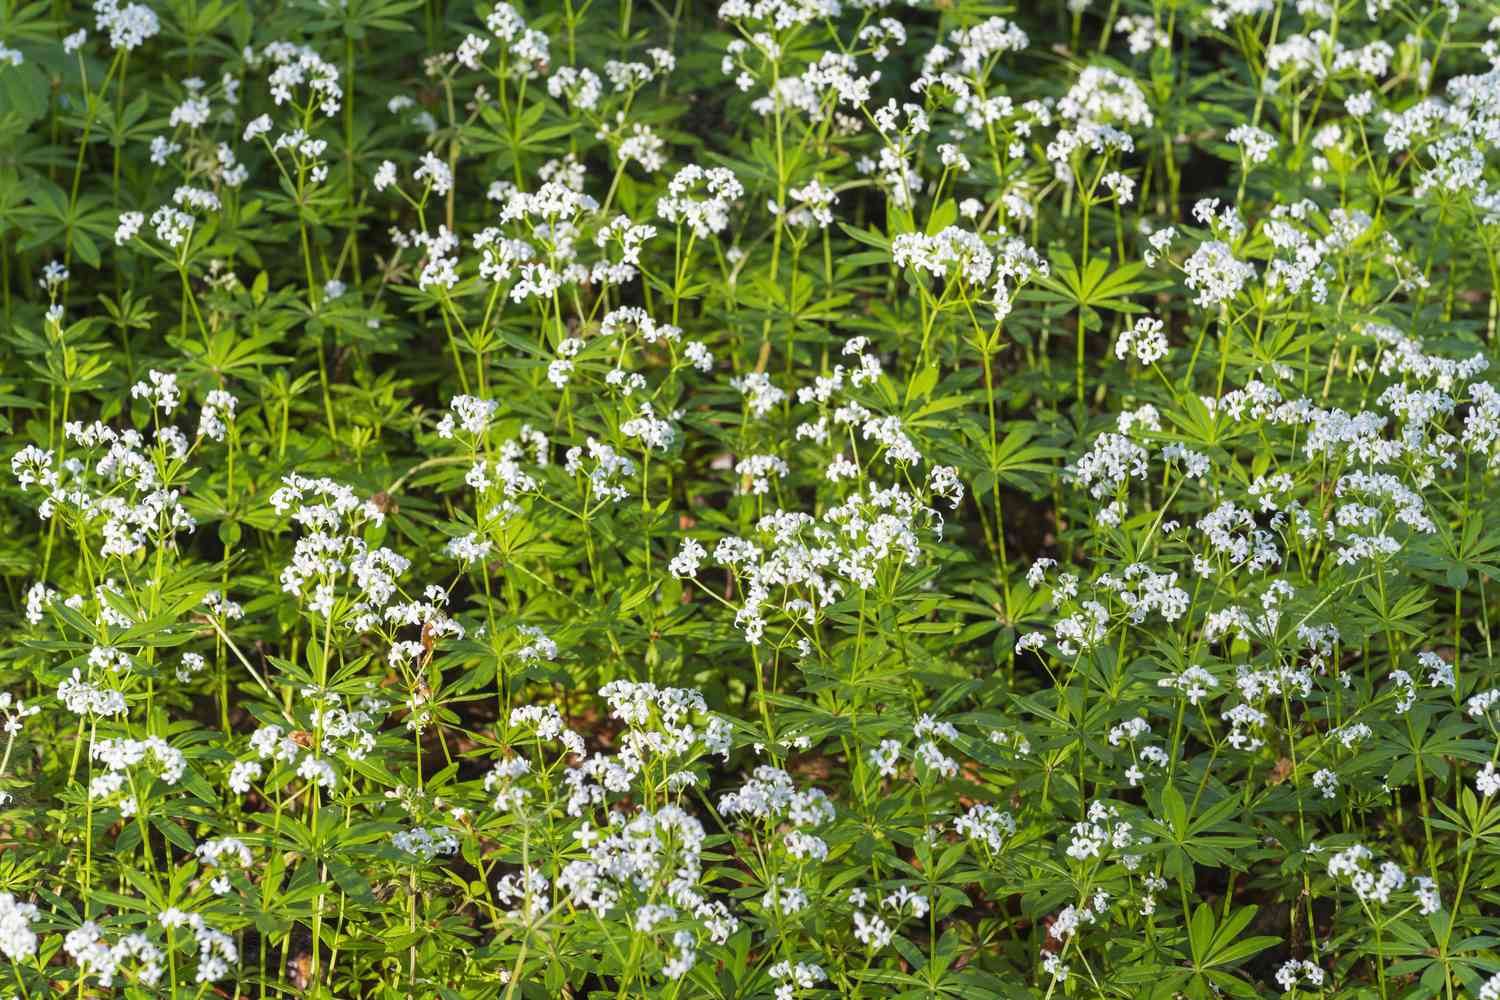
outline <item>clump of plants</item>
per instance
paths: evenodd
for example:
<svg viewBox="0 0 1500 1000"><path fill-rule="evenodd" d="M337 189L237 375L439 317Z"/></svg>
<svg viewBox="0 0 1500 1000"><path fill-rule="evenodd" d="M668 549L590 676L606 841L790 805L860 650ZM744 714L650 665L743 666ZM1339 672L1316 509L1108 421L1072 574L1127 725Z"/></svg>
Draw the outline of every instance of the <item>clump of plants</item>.
<svg viewBox="0 0 1500 1000"><path fill-rule="evenodd" d="M1449 0L1086 0L1004 7L972 0L572 0L472 6L427 0L11 3L0 20L0 419L10 474L0 489L0 716L0 997L233 998L1147 998L1500 999L1500 679L1489 614L1500 566L1500 394L1493 377L1500 301L1500 5Z"/></svg>

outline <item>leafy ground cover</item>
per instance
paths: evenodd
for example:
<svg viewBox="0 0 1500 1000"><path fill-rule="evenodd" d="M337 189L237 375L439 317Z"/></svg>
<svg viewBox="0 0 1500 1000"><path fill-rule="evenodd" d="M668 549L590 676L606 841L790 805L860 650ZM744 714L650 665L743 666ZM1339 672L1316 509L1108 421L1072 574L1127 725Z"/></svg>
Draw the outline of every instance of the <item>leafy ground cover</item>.
<svg viewBox="0 0 1500 1000"><path fill-rule="evenodd" d="M1004 5L967 0L561 0L473 7L430 0L6 2L0 32L0 419L10 476L0 487L0 715L0 995L17 997L636 998L1500 998L1500 688L1489 615L1500 564L1500 393L1490 380L1500 297L1500 5L1453 0L1090 0Z"/></svg>

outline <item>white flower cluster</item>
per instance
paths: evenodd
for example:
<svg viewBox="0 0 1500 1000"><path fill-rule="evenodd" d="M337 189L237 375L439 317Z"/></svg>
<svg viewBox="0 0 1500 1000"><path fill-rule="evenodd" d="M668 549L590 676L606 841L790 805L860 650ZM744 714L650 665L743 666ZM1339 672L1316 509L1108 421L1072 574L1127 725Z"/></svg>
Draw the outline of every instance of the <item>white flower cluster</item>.
<svg viewBox="0 0 1500 1000"><path fill-rule="evenodd" d="M1118 359L1123 360L1133 356L1143 365L1151 365L1165 358L1168 354L1169 346L1162 321L1151 317L1141 317L1131 327L1123 328L1116 342L1115 354Z"/></svg>
<svg viewBox="0 0 1500 1000"><path fill-rule="evenodd" d="M883 489L872 485L825 511L821 517L778 509L756 521L754 540L727 535L714 547L713 560L731 571L739 582L744 597L734 619L751 645L758 644L766 631L767 615L778 610L793 623L814 623L824 608L849 593L874 587L882 571L918 564L921 552L920 534L941 531L941 516L899 487ZM696 565L685 560L678 569Z"/></svg>
<svg viewBox="0 0 1500 1000"><path fill-rule="evenodd" d="M338 114L342 106L343 93L337 66L325 60L311 47L278 41L266 45L257 61L268 60L274 66L267 79L274 103L278 106L287 103L296 104L298 99L297 90L307 88L305 103L308 107L315 106L326 116L330 118Z"/></svg>
<svg viewBox="0 0 1500 1000"><path fill-rule="evenodd" d="M953 824L956 831L971 841L981 844L991 857L1002 852L1009 838L1017 834L1017 824L1010 812L1000 810L987 803L975 803L962 815L955 818Z"/></svg>
<svg viewBox="0 0 1500 1000"><path fill-rule="evenodd" d="M110 48L131 52L160 32L160 23L155 11L144 3L130 3L122 8L117 0L94 0L93 8L95 13L97 30L108 35Z"/></svg>
<svg viewBox="0 0 1500 1000"><path fill-rule="evenodd" d="M19 901L10 892L2 892L0 896L0 952L16 964L31 957L37 952L38 936L31 928L30 923L38 915L38 908L33 904Z"/></svg>
<svg viewBox="0 0 1500 1000"><path fill-rule="evenodd" d="M710 899L701 887L705 833L699 821L677 806L667 805L655 811L642 810L627 820L623 819L587 846L586 857L569 862L558 875L557 883L575 906L601 915L620 907L632 913L631 924L638 933L651 934L662 924L676 924L679 918L691 918L694 931L678 930L671 934L670 951L659 972L669 980L679 980L695 965L698 940L705 938L722 945L740 926L723 902Z"/></svg>
<svg viewBox="0 0 1500 1000"><path fill-rule="evenodd" d="M1304 983L1314 989L1319 989L1324 985L1325 975L1323 969L1311 961L1293 959L1284 963L1279 967L1275 977L1284 992L1290 993L1300 984Z"/></svg>
<svg viewBox="0 0 1500 1000"><path fill-rule="evenodd" d="M799 860L821 861L827 858L828 847L822 839L806 830L831 823L835 813L833 803L821 789L798 789L788 772L769 765L756 766L753 776L737 789L722 796L719 803L719 813L729 819L758 820L765 829L773 829L787 823L793 828L783 835L783 845L789 855Z"/></svg>
<svg viewBox="0 0 1500 1000"><path fill-rule="evenodd" d="M108 943L103 929L93 921L87 921L64 937L63 950L78 965L82 978L95 978L101 987L110 988L117 976L154 988L161 980L168 958L162 947L143 932L137 931L122 936L113 944ZM239 950L231 936L210 926L201 915L172 907L158 913L157 924L168 933L187 927L199 953L194 981L200 984L213 983L228 977L239 960Z"/></svg>
<svg viewBox="0 0 1500 1000"><path fill-rule="evenodd" d="M406 855L417 858L420 862L429 863L437 857L456 854L459 848L457 839L449 828L440 826L431 829L416 827L395 832L391 836L392 845L399 851Z"/></svg>
<svg viewBox="0 0 1500 1000"><path fill-rule="evenodd" d="M668 194L658 202L658 215L667 222L686 225L697 238L706 239L725 230L729 224L729 214L735 202L744 195L744 187L729 168L719 167L704 168L695 164L690 164L679 170L668 185Z"/></svg>
<svg viewBox="0 0 1500 1000"><path fill-rule="evenodd" d="M124 817L134 816L142 808L141 795L148 786L148 777L154 777L169 785L175 785L186 771L186 759L182 752L154 735L142 740L124 738L99 740L91 749L91 757L104 763L106 770L92 779L89 788L89 796L117 806ZM139 781L131 769L148 764Z"/></svg>
<svg viewBox="0 0 1500 1000"><path fill-rule="evenodd" d="M1150 838L1145 836L1137 837L1133 832L1132 824L1119 818L1118 807L1099 801L1094 801L1090 805L1084 820L1072 825L1068 844L1065 850L1067 856L1078 861L1104 858L1107 852L1127 852L1131 847L1148 843ZM1140 855L1125 853L1119 856L1127 870L1133 870L1140 865Z"/></svg>
<svg viewBox="0 0 1500 1000"><path fill-rule="evenodd" d="M1361 901L1385 906L1390 903L1392 895L1402 891L1409 881L1406 873L1394 862L1384 862L1372 870L1373 854L1368 848L1356 843L1332 856L1327 865L1328 874L1335 879L1350 886ZM1416 879L1416 894L1419 910L1424 915L1436 912L1441 904L1435 885L1424 876Z"/></svg>

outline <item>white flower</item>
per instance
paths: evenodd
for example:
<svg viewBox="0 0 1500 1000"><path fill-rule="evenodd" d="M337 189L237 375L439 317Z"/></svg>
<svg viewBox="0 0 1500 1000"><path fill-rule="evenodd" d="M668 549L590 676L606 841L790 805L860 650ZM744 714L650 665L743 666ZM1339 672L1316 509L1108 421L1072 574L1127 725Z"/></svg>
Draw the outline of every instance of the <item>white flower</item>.
<svg viewBox="0 0 1500 1000"><path fill-rule="evenodd" d="M456 60L467 69L478 71L481 67L481 58L490 45L490 40L481 36L469 34L460 44L455 54Z"/></svg>
<svg viewBox="0 0 1500 1000"><path fill-rule="evenodd" d="M897 769L896 765L900 758L902 746L898 741L891 739L884 739L877 748L871 750L869 755L871 764L876 768L882 777L894 777Z"/></svg>
<svg viewBox="0 0 1500 1000"><path fill-rule="evenodd" d="M690 537L683 541L682 548L669 564L669 570L675 577L682 578L693 577L697 575L701 563L706 555L706 551L700 543Z"/></svg>
<svg viewBox="0 0 1500 1000"><path fill-rule="evenodd" d="M36 933L31 930L30 921L38 915L36 905L19 901L9 892L0 893L0 952L13 962L19 962L36 954L38 941Z"/></svg>
<svg viewBox="0 0 1500 1000"><path fill-rule="evenodd" d="M440 196L445 195L451 190L453 182L452 172L447 165L429 151L422 155L420 165L413 175L414 180L427 182L433 193Z"/></svg>
<svg viewBox="0 0 1500 1000"><path fill-rule="evenodd" d="M1497 771L1493 762L1487 762L1483 770L1475 778L1476 789L1482 797L1487 797L1500 792L1500 775Z"/></svg>
<svg viewBox="0 0 1500 1000"><path fill-rule="evenodd" d="M854 937L872 951L878 951L888 947L894 936L894 930L878 915L868 915L862 911L857 910L853 913Z"/></svg>
<svg viewBox="0 0 1500 1000"><path fill-rule="evenodd" d="M666 163L666 143L651 128L638 123L632 126L632 134L619 144L618 153L621 164L636 162L648 173L653 173L663 168Z"/></svg>
<svg viewBox="0 0 1500 1000"><path fill-rule="evenodd" d="M247 794L251 789L252 782L259 779L263 773L261 764L257 761L239 761L232 766L227 781L229 789L239 795Z"/></svg>
<svg viewBox="0 0 1500 1000"><path fill-rule="evenodd" d="M117 228L114 235L116 245L121 245L133 239L139 231L145 221L145 216L142 212L129 211L121 214Z"/></svg>
<svg viewBox="0 0 1500 1000"><path fill-rule="evenodd" d="M133 3L123 8L119 7L118 0L95 0L94 7L98 31L108 34L111 47L117 50L131 51L158 33L161 27L157 16L151 8L141 3Z"/></svg>
<svg viewBox="0 0 1500 1000"><path fill-rule="evenodd" d="M1213 306L1231 300L1244 285L1255 277L1254 265L1236 259L1229 245L1219 240L1204 241L1183 264L1188 287L1200 292L1194 302L1200 306Z"/></svg>
<svg viewBox="0 0 1500 1000"><path fill-rule="evenodd" d="M273 124L269 115L263 114L247 123L242 135L243 141L248 142L265 135L271 131Z"/></svg>
<svg viewBox="0 0 1500 1000"><path fill-rule="evenodd" d="M303 758L297 769L298 776L310 782L327 789L333 788L336 782L336 773L330 763L317 757L311 753L307 753Z"/></svg>
<svg viewBox="0 0 1500 1000"><path fill-rule="evenodd" d="M789 189L787 193L795 201L805 206L811 219L821 228L825 228L833 222L832 206L837 203L837 195L815 178L802 187Z"/></svg>
<svg viewBox="0 0 1500 1000"><path fill-rule="evenodd" d="M1293 959L1282 964L1274 976L1284 992L1292 992L1300 982L1304 980L1315 989L1324 983L1324 974L1322 969L1310 961Z"/></svg>
<svg viewBox="0 0 1500 1000"><path fill-rule="evenodd" d="M1123 360L1133 355L1144 365L1151 365L1165 357L1168 352L1168 345L1163 322L1152 317L1143 317L1135 321L1133 326L1122 331L1117 342L1115 352L1118 359Z"/></svg>
<svg viewBox="0 0 1500 1000"><path fill-rule="evenodd" d="M179 406L181 397L176 375L162 372L153 369L148 371L148 379L134 384L131 389L131 397L141 399L145 399L154 407L169 415Z"/></svg>
<svg viewBox="0 0 1500 1000"><path fill-rule="evenodd" d="M1159 679L1158 687L1176 689L1184 694L1192 705L1196 706L1211 690L1219 687L1219 681L1214 675L1202 667L1194 665L1184 669L1180 674Z"/></svg>
<svg viewBox="0 0 1500 1000"><path fill-rule="evenodd" d="M383 160L377 170L372 181L377 191L383 191L397 182L397 168L395 162L388 160Z"/></svg>
<svg viewBox="0 0 1500 1000"><path fill-rule="evenodd" d="M1226 136L1227 141L1240 147L1245 158L1253 165L1265 162L1278 145L1278 140L1268 133L1248 124L1241 124L1230 131Z"/></svg>
<svg viewBox="0 0 1500 1000"><path fill-rule="evenodd" d="M450 829L446 827L437 827L430 830L418 826L409 830L398 831L392 835L391 839L394 846L403 853L414 856L423 862L429 862L440 855L452 855L458 852L458 841Z"/></svg>
<svg viewBox="0 0 1500 1000"><path fill-rule="evenodd" d="M691 163L679 171L668 185L668 195L658 202L658 214L668 222L686 224L700 240L727 229L732 204L744 194L743 186L728 168L718 167L705 168Z"/></svg>

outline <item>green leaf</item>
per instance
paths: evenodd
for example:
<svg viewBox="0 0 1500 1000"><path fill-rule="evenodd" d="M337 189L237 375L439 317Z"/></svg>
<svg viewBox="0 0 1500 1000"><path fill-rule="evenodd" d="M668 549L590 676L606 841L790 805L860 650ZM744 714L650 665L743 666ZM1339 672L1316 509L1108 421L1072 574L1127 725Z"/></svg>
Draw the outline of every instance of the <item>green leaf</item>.
<svg viewBox="0 0 1500 1000"><path fill-rule="evenodd" d="M17 67L0 63L0 109L17 116L16 125L24 127L46 115L49 103L50 85L45 74L30 58Z"/></svg>
<svg viewBox="0 0 1500 1000"><path fill-rule="evenodd" d="M329 857L326 861L327 867L335 882L355 903L365 906L377 906L377 901L367 880L349 864L337 858Z"/></svg>

